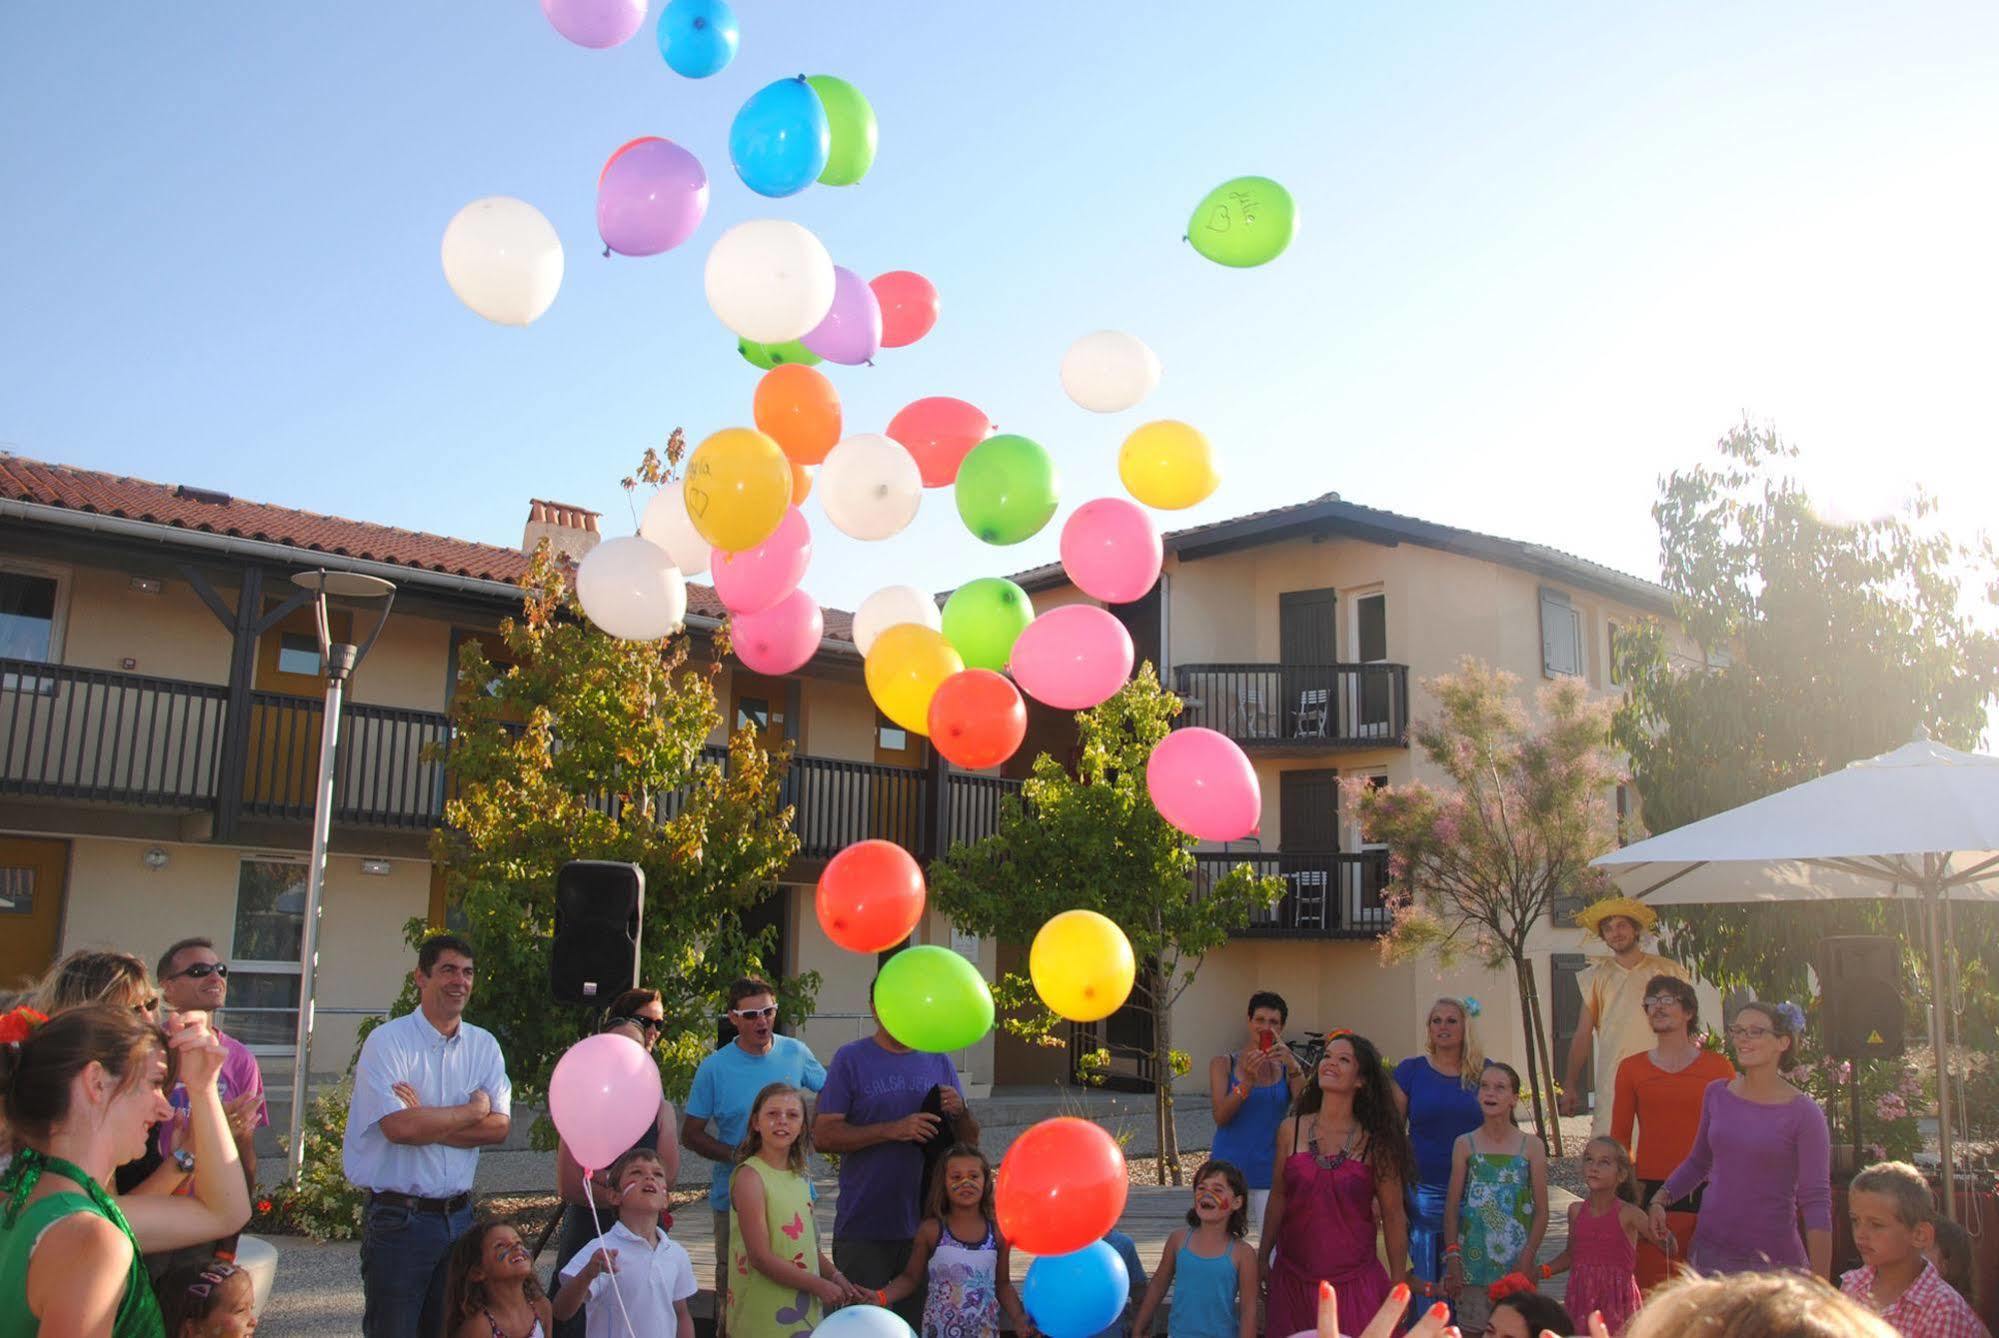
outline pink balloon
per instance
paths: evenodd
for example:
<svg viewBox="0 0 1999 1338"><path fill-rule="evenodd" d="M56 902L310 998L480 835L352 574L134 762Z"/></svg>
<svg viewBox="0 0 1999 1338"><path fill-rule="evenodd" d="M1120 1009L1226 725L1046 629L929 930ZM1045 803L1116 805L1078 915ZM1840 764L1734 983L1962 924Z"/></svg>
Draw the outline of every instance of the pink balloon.
<svg viewBox="0 0 1999 1338"><path fill-rule="evenodd" d="M730 638L736 655L746 668L761 674L780 676L796 672L817 652L825 631L821 609L808 593L796 589L772 607L760 613L731 617Z"/></svg>
<svg viewBox="0 0 1999 1338"><path fill-rule="evenodd" d="M883 329L881 341L883 347L893 348L907 346L921 339L934 328L940 313L940 298L933 284L918 273L898 270L878 275L869 285L876 297L882 314Z"/></svg>
<svg viewBox="0 0 1999 1338"><path fill-rule="evenodd" d="M611 48L629 40L643 24L646 13L646 0L541 0L541 6L546 17L559 33L575 44L594 49Z"/></svg>
<svg viewBox="0 0 1999 1338"><path fill-rule="evenodd" d="M832 362L852 366L870 362L882 347L883 323L882 311L873 290L852 270L835 265L835 296L831 307L822 321L801 339L807 349Z"/></svg>
<svg viewBox="0 0 1999 1338"><path fill-rule="evenodd" d="M610 250L629 256L653 256L679 245L692 235L704 217L710 195L705 171L693 154L667 139L651 136L633 139L614 152L600 173L597 202L597 219L600 235Z"/></svg>
<svg viewBox="0 0 1999 1338"><path fill-rule="evenodd" d="M605 1169L636 1142L659 1115L663 1093L658 1065L650 1054L630 1038L602 1032L575 1043L559 1060L549 1082L549 1114L568 1150L580 1165L591 1170Z"/></svg>
<svg viewBox="0 0 1999 1338"><path fill-rule="evenodd" d="M801 511L795 506L787 509L776 531L756 548L734 553L712 548L710 570L712 586L725 607L734 615L759 614L773 607L798 588L810 563L812 548L810 529Z"/></svg>
<svg viewBox="0 0 1999 1338"><path fill-rule="evenodd" d="M1068 605L1037 616L1014 642L1008 668L1021 690L1047 706L1065 710L1081 710L1096 706L1115 694L1131 676L1135 652L1129 632L1110 612L1093 605Z"/></svg>
<svg viewBox="0 0 1999 1338"><path fill-rule="evenodd" d="M1149 517L1140 506L1121 498L1100 498L1081 505L1066 521L1060 539L1060 562L1072 582L1091 597L1110 603L1129 603L1142 597L1157 583L1163 559L1162 541Z"/></svg>
<svg viewBox="0 0 1999 1338"><path fill-rule="evenodd" d="M1156 746L1148 760L1146 774L1148 793L1165 821L1199 840L1224 842L1242 839L1258 830L1261 812L1260 784L1249 758L1235 742L1211 729L1192 727L1172 731Z"/></svg>

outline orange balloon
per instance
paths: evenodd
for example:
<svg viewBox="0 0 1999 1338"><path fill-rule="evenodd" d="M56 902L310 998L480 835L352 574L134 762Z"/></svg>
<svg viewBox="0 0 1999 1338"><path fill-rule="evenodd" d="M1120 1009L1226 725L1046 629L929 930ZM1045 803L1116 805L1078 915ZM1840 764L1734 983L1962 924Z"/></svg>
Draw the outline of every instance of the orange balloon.
<svg viewBox="0 0 1999 1338"><path fill-rule="evenodd" d="M1073 1253L1098 1240L1117 1223L1126 1205L1129 1185L1124 1157L1114 1139L1103 1128L1073 1116L1041 1121L1018 1136L1006 1151L995 1181L995 1212L1000 1230L1012 1247L1039 1256Z"/></svg>
<svg viewBox="0 0 1999 1338"><path fill-rule="evenodd" d="M841 439L842 413L839 398L830 380L812 367L787 363L773 368L760 379L752 402L756 427L773 439L796 465L818 465Z"/></svg>
<svg viewBox="0 0 1999 1338"><path fill-rule="evenodd" d="M797 507L808 497L812 486L813 474L811 468L791 460L790 465L792 481L792 504Z"/></svg>
<svg viewBox="0 0 1999 1338"><path fill-rule="evenodd" d="M893 842L869 838L846 847L828 862L815 889L815 910L822 929L835 944L850 951L873 954L892 948L908 938L925 910L925 879L915 859Z"/></svg>
<svg viewBox="0 0 1999 1338"><path fill-rule="evenodd" d="M944 680L933 695L927 716L931 742L948 761L966 770L981 770L1000 765L1012 756L1023 743L1028 722L1025 704L1019 691L1006 676L988 669L967 669Z"/></svg>

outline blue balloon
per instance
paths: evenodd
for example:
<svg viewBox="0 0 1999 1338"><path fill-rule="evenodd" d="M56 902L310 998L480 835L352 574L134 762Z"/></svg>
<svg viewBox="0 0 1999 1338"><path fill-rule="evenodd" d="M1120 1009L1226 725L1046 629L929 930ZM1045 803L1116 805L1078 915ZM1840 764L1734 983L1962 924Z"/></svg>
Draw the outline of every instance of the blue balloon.
<svg viewBox="0 0 1999 1338"><path fill-rule="evenodd" d="M750 97L736 115L730 131L730 156L740 178L751 190L771 198L794 195L815 182L827 166L830 150L830 124L818 95L802 77L773 82Z"/></svg>
<svg viewBox="0 0 1999 1338"><path fill-rule="evenodd" d="M850 1305L831 1312L812 1330L813 1338L916 1338L910 1326L892 1311L872 1305Z"/></svg>
<svg viewBox="0 0 1999 1338"><path fill-rule="evenodd" d="M739 31L735 13L726 0L672 0L661 9L657 29L657 43L664 61L675 72L687 78L706 78L726 68L735 57L739 43Z"/></svg>
<svg viewBox="0 0 1999 1338"><path fill-rule="evenodd" d="M1046 1338L1087 1338L1114 1326L1129 1300L1129 1275L1122 1257L1108 1244L1100 1240L1072 1254L1037 1257L1027 1271L1022 1296L1023 1303L1034 1324Z"/></svg>

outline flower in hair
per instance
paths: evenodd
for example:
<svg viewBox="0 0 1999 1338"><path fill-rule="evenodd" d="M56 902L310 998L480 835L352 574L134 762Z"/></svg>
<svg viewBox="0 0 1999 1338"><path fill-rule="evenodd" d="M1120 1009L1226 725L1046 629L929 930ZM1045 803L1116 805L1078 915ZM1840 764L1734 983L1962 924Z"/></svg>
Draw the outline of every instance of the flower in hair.
<svg viewBox="0 0 1999 1338"><path fill-rule="evenodd" d="M1533 1281L1523 1272L1516 1271L1507 1274L1488 1287L1488 1296L1491 1302L1495 1304L1514 1294L1529 1293L1536 1291Z"/></svg>
<svg viewBox="0 0 1999 1338"><path fill-rule="evenodd" d="M1800 1034L1805 1030L1806 1021L1804 1012L1796 1003L1788 1000L1775 1005L1774 1011L1784 1019L1793 1033Z"/></svg>
<svg viewBox="0 0 1999 1338"><path fill-rule="evenodd" d="M40 1026L49 1020L46 1015L30 1007L22 1006L0 1015L0 1044L23 1042Z"/></svg>
<svg viewBox="0 0 1999 1338"><path fill-rule="evenodd" d="M1482 1013L1482 1005L1476 997L1466 996L1463 1000L1463 1011L1469 1018L1478 1018Z"/></svg>

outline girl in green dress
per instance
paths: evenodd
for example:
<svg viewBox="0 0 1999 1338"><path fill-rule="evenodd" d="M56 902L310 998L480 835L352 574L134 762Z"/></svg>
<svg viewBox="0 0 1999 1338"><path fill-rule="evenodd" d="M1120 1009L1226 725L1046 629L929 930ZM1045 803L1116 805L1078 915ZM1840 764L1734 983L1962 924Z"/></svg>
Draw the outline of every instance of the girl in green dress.
<svg viewBox="0 0 1999 1338"><path fill-rule="evenodd" d="M1481 1127L1456 1139L1445 1211L1445 1291L1456 1298L1458 1324L1467 1337L1485 1332L1491 1308L1490 1286L1513 1272L1533 1275L1536 1256L1549 1222L1546 1153L1539 1140L1520 1131L1515 1123L1520 1081L1516 1071L1504 1063L1488 1060L1480 1075L1479 1102L1483 1117Z"/></svg>
<svg viewBox="0 0 1999 1338"><path fill-rule="evenodd" d="M730 1274L726 1329L732 1338L804 1338L818 1325L826 1308L878 1298L849 1283L821 1250L813 1216L810 1185L805 1175L808 1138L804 1094L788 1084L774 1083L763 1088L754 1099L731 1185L730 1232Z"/></svg>

